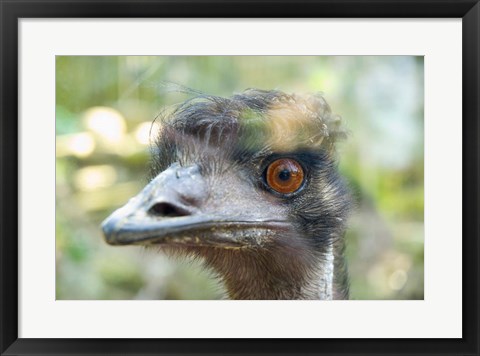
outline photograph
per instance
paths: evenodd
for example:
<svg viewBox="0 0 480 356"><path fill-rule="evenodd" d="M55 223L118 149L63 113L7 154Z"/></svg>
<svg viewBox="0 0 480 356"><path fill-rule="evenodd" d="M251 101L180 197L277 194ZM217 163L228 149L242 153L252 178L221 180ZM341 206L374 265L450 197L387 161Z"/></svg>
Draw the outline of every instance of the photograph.
<svg viewBox="0 0 480 356"><path fill-rule="evenodd" d="M123 56L61 55L55 56L55 165L55 299L63 300L424 300L424 57L407 55L349 56Z"/></svg>

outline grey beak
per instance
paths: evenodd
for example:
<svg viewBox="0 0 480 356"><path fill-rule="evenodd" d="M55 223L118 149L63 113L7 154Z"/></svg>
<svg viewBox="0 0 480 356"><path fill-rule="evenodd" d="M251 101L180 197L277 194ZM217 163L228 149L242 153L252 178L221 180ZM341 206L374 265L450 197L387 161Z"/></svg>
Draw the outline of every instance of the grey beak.
<svg viewBox="0 0 480 356"><path fill-rule="evenodd" d="M199 213L199 207L203 204L207 194L207 189L205 181L201 175L198 166L181 167L177 164L174 164L151 181L138 195L133 198L124 206L113 213L102 223L102 227L106 242L113 245L156 243L167 236L199 225L203 225L212 218Z"/></svg>

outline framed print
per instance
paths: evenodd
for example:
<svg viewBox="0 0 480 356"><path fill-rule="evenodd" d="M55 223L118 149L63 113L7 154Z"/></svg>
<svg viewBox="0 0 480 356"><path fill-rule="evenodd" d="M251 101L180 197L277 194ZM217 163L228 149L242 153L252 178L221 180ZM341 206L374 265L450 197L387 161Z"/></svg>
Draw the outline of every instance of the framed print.
<svg viewBox="0 0 480 356"><path fill-rule="evenodd" d="M244 2L43 2L2 1L2 117L1 354L320 354L423 354L478 355L478 189L479 5L477 1L379 2Z"/></svg>

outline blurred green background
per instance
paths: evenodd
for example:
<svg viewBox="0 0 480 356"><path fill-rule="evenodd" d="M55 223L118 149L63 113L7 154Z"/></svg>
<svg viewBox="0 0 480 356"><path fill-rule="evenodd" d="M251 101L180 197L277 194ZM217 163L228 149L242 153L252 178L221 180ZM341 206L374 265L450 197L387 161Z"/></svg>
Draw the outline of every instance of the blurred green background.
<svg viewBox="0 0 480 356"><path fill-rule="evenodd" d="M278 89L291 93L322 92L336 114L343 116L351 136L339 145L341 171L349 182L357 202L346 238L352 299L424 299L424 194L423 57L401 56L70 56L57 56L56 62L56 299L218 299L223 297L222 287L196 261L170 259L159 253L134 246L112 247L104 244L99 226L102 220L140 190L147 181L147 168L149 157L149 131L152 122L163 108L184 101L189 96L178 92L169 92L162 83L173 82L210 94L229 96L247 88Z"/></svg>

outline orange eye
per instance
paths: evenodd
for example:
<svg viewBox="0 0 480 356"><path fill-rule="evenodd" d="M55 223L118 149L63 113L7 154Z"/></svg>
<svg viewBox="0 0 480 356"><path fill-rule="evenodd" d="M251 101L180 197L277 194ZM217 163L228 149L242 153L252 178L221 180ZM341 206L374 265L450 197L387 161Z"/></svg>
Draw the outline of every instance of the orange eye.
<svg viewBox="0 0 480 356"><path fill-rule="evenodd" d="M279 159L271 163L268 167L266 173L266 183L274 190L283 194L288 194L297 191L301 186L304 180L304 173L300 164L293 159L283 158L284 159Z"/></svg>

